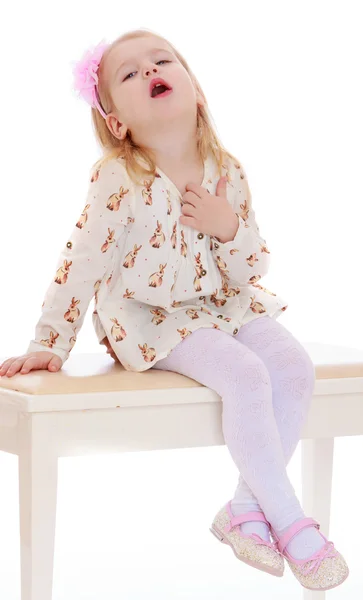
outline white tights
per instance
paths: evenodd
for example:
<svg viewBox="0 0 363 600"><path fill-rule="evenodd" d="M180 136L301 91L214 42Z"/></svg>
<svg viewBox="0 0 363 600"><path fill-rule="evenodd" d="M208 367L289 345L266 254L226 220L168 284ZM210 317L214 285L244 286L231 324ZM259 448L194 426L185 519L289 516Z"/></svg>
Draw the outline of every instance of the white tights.
<svg viewBox="0 0 363 600"><path fill-rule="evenodd" d="M242 327L237 335L233 336L214 328L200 328L181 341L166 358L157 362L153 368L174 371L185 375L216 391L221 397L223 404L222 428L226 444L240 474L239 481L232 504L234 515L256 510L263 511L267 519L279 535L297 520L304 518L304 513L286 471L286 467L297 446L310 405L315 381L314 365L303 347L286 328L268 315L254 319ZM290 543L287 548L296 558L305 558L324 545L324 540L316 529L308 528L300 532ZM244 525L243 532L256 531L257 524L250 522L250 531Z"/></svg>

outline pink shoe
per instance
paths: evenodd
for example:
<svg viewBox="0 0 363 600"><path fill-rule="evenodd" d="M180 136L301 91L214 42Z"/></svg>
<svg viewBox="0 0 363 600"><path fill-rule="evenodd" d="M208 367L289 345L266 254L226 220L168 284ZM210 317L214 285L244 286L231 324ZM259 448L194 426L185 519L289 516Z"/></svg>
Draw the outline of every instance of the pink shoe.
<svg viewBox="0 0 363 600"><path fill-rule="evenodd" d="M326 543L323 547L307 559L294 559L285 547L298 532L307 527L313 525L320 530L320 526L313 518L305 518L293 524L285 534L279 539L272 527L271 528L272 537L277 544L279 550L287 561L294 575L298 580L302 586L310 590L319 591L324 591L329 590L338 586L346 580L349 574L349 569L343 557L334 547L333 542L328 541L326 537L320 532Z"/></svg>
<svg viewBox="0 0 363 600"><path fill-rule="evenodd" d="M260 521L265 522L269 525L262 512L251 512L238 516L233 516L230 500L217 514L214 519L210 530L221 542L229 545L238 559L251 566L275 576L282 577L284 570L284 560L277 548L277 544L266 541L256 534L243 534L240 529L239 525L245 522L252 521Z"/></svg>

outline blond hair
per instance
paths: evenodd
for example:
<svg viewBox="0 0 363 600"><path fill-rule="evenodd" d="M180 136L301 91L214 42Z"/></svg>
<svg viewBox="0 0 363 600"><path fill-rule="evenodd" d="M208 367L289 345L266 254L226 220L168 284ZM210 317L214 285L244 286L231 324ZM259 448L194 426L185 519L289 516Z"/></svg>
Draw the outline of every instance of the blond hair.
<svg viewBox="0 0 363 600"><path fill-rule="evenodd" d="M135 144L128 130L125 138L121 140L115 137L108 128L105 120L96 108L92 108L92 119L96 137L103 151L103 155L95 165L98 169L104 162L113 158L124 157L127 171L131 179L137 183L146 179L154 181L156 165L145 147ZM116 110L104 74L104 66L108 55L120 42L140 37L153 36L165 41L170 47L191 78L196 90L206 99L198 81L184 58L169 41L147 29L138 29L126 33L117 38L105 51L100 62L98 73L99 78L98 93L101 105L106 115ZM212 122L212 118L207 107L197 105L197 147L200 158L204 162L210 150L215 157L220 176L222 172L222 167L227 157L231 158L235 163L239 164L238 160L226 150L219 139ZM144 161L144 167L139 161Z"/></svg>

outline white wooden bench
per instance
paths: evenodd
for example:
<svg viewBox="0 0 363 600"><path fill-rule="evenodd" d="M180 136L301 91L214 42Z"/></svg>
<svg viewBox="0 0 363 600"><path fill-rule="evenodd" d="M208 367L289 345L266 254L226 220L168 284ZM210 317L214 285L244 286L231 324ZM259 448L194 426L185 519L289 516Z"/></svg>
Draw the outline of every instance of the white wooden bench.
<svg viewBox="0 0 363 600"><path fill-rule="evenodd" d="M0 450L19 455L19 471L21 571L21 600L51 600L57 499L57 475L58 457L72 456L119 451L131 451L224 445L221 421L222 401L216 393L193 380L179 374L152 369L139 373L126 371L106 354L73 354L59 372L37 371L24 375L0 378ZM303 433L302 456L303 505L306 513L319 521L326 536L329 532L334 437L363 435L363 351L308 342L305 346L316 366L316 382L311 411ZM323 600L325 594L304 591L304 599Z"/></svg>

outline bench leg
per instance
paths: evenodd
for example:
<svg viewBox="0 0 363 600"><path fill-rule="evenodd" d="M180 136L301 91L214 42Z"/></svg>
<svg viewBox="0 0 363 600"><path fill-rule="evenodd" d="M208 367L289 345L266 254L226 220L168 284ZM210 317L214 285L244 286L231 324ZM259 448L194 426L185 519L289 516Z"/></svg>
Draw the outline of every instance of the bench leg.
<svg viewBox="0 0 363 600"><path fill-rule="evenodd" d="M329 534L331 503L331 495L333 470L334 438L328 439L310 439L302 440L302 476L303 508L306 516L311 517L320 523L322 532L329 539ZM315 592L304 589L303 600L325 600L326 595L325 592Z"/></svg>
<svg viewBox="0 0 363 600"><path fill-rule="evenodd" d="M57 493L58 459L52 447L52 440L51 427L47 430L47 414L27 414L21 415L19 425L19 488L20 522L21 572L21 600L52 600L53 569L56 515Z"/></svg>

